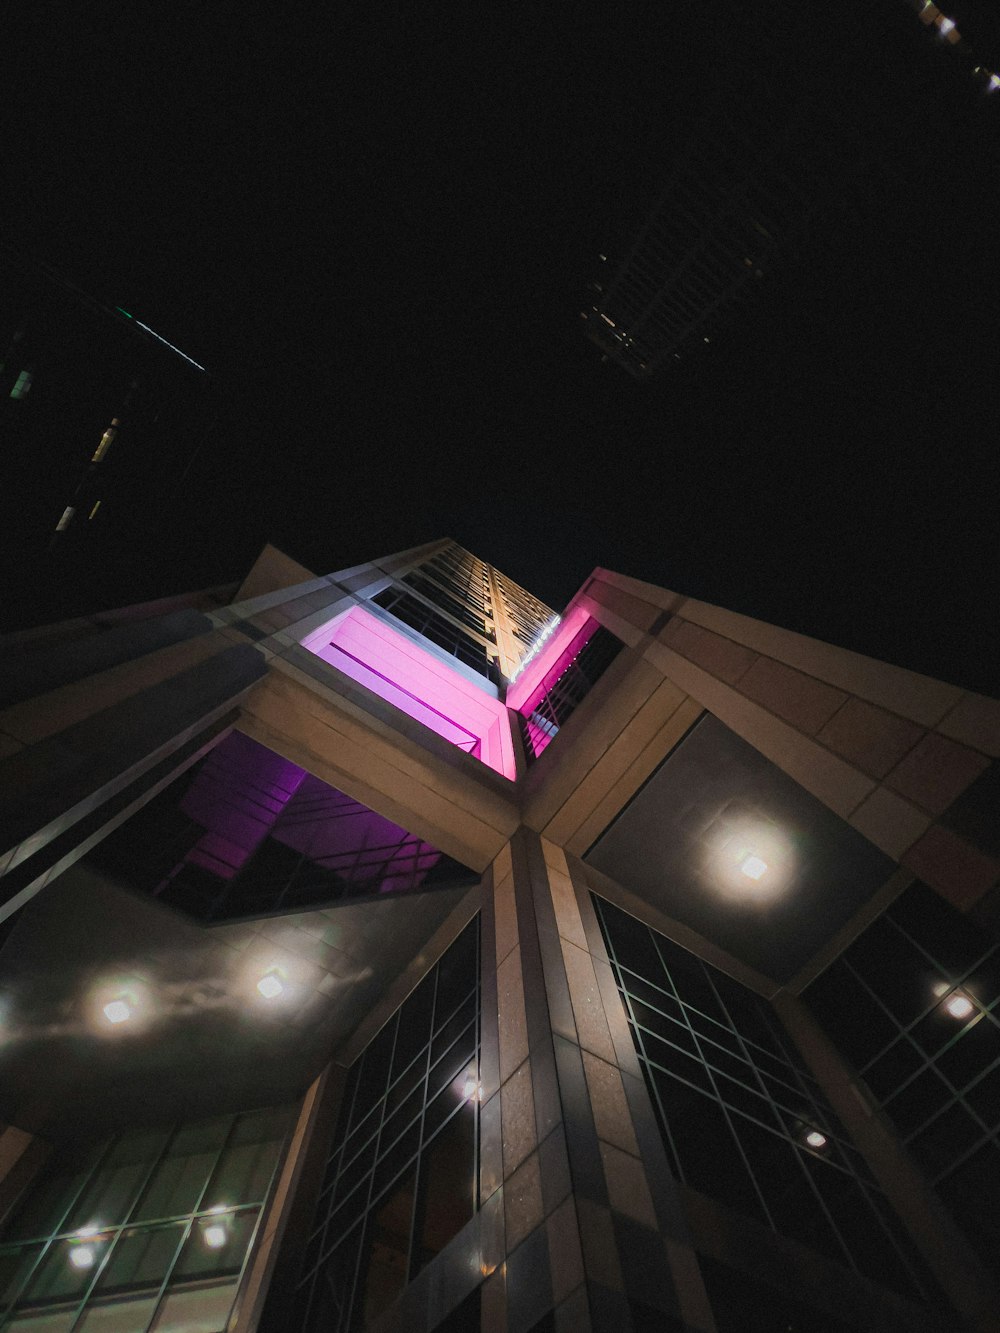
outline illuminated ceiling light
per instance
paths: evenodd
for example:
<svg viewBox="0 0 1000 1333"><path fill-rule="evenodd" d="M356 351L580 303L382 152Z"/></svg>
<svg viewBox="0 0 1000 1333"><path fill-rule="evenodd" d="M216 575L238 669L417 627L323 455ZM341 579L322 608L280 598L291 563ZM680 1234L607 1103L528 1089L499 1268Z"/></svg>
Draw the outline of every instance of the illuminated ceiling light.
<svg viewBox="0 0 1000 1333"><path fill-rule="evenodd" d="M990 91L994 91L1000 87L1000 74L995 73L991 73L988 82L988 88Z"/></svg>
<svg viewBox="0 0 1000 1333"><path fill-rule="evenodd" d="M751 854L745 857L741 862L739 868L744 875L753 880L759 880L767 870L767 864L763 859L756 855Z"/></svg>
<svg viewBox="0 0 1000 1333"><path fill-rule="evenodd" d="M117 998L103 1006L103 1012L109 1023L118 1024L126 1021L132 1016L132 1008L124 998Z"/></svg>
<svg viewBox="0 0 1000 1333"><path fill-rule="evenodd" d="M943 16L940 20L938 27L941 34L946 35L955 29L955 22L949 18Z"/></svg>
<svg viewBox="0 0 1000 1333"><path fill-rule="evenodd" d="M960 1020L968 1018L974 1010L974 1006L971 1000L961 992L955 992L949 999L944 1006L949 1015Z"/></svg>
<svg viewBox="0 0 1000 1333"><path fill-rule="evenodd" d="M466 1078L463 1089L463 1096L466 1100L473 1101L480 1101L482 1097L482 1085L476 1078L474 1074L469 1074Z"/></svg>
<svg viewBox="0 0 1000 1333"><path fill-rule="evenodd" d="M205 1228L203 1232L203 1239L206 1246L213 1249L218 1249L224 1247L228 1239L228 1233L226 1227L220 1223L215 1223Z"/></svg>
<svg viewBox="0 0 1000 1333"><path fill-rule="evenodd" d="M257 989L262 996L268 999L275 998L284 991L284 986L277 969L270 969L257 983Z"/></svg>
<svg viewBox="0 0 1000 1333"><path fill-rule="evenodd" d="M821 1149L826 1146L828 1141L825 1135L817 1130L812 1130L806 1134L805 1139L806 1144L813 1149Z"/></svg>
<svg viewBox="0 0 1000 1333"><path fill-rule="evenodd" d="M90 1268L95 1263L95 1253L93 1247L86 1245L75 1245L70 1249L69 1258L70 1263L75 1269L84 1270Z"/></svg>

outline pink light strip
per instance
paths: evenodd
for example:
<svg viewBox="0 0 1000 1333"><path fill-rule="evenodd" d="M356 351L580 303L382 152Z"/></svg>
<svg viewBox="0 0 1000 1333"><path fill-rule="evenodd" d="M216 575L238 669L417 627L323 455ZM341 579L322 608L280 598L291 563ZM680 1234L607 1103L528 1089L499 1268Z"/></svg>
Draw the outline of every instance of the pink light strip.
<svg viewBox="0 0 1000 1333"><path fill-rule="evenodd" d="M577 636L591 618L587 610L580 605L569 611L542 651L525 668L523 672L507 689L506 700L508 706L519 712L525 712L525 705L554 668L560 665L566 665L577 649L562 664L561 660L573 646Z"/></svg>

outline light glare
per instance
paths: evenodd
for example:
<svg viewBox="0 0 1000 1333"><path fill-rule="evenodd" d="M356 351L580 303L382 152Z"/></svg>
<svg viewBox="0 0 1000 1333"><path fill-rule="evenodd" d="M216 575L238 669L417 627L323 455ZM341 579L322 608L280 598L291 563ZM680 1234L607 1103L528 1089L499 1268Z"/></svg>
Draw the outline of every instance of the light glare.
<svg viewBox="0 0 1000 1333"><path fill-rule="evenodd" d="M69 1261L72 1266L77 1269L84 1270L94 1265L95 1257L93 1247L86 1245L75 1246L70 1250Z"/></svg>
<svg viewBox="0 0 1000 1333"><path fill-rule="evenodd" d="M262 996L269 999L274 998L283 992L284 988L282 981L274 971L270 971L263 976L257 983L257 989Z"/></svg>
<svg viewBox="0 0 1000 1333"><path fill-rule="evenodd" d="M466 1078L463 1090L463 1095L466 1100L475 1101L480 1101L482 1097L482 1086L475 1077L471 1074Z"/></svg>
<svg viewBox="0 0 1000 1333"><path fill-rule="evenodd" d="M109 1023L116 1024L122 1023L130 1018L132 1011L130 1005L123 999L119 998L110 1002L103 1007L103 1012Z"/></svg>
<svg viewBox="0 0 1000 1333"><path fill-rule="evenodd" d="M826 1136L817 1130L812 1130L806 1136L805 1141L810 1148L820 1149L826 1146L827 1140Z"/></svg>
<svg viewBox="0 0 1000 1333"><path fill-rule="evenodd" d="M749 855L740 863L740 869L744 875L753 880L758 880L763 876L767 869L767 864L761 857L754 855Z"/></svg>
<svg viewBox="0 0 1000 1333"><path fill-rule="evenodd" d="M222 1248L226 1243L228 1236L225 1226L216 1223L211 1225L204 1229L203 1236L204 1241L207 1247L214 1249Z"/></svg>
<svg viewBox="0 0 1000 1333"><path fill-rule="evenodd" d="M974 1007L970 999L960 992L956 992L945 1004L946 1011L953 1017L957 1019L964 1019L970 1016L973 1011Z"/></svg>

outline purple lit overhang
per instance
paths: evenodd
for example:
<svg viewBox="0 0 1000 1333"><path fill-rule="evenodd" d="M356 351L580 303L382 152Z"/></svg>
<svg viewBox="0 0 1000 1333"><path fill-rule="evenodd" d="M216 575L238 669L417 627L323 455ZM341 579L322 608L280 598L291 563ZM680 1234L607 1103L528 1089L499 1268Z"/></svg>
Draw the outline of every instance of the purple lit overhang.
<svg viewBox="0 0 1000 1333"><path fill-rule="evenodd" d="M516 776L514 751L505 704L464 675L360 607L354 606L305 640L303 646L355 681L512 781Z"/></svg>

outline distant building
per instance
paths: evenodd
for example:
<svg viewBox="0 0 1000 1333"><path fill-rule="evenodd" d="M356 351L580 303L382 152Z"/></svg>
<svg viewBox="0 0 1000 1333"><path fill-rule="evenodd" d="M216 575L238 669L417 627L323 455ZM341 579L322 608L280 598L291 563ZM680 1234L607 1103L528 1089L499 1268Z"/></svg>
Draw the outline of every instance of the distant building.
<svg viewBox="0 0 1000 1333"><path fill-rule="evenodd" d="M5 480L0 505L9 570L5 571L8 588L58 558L62 575L85 581L87 570L133 549L166 518L185 473L212 428L216 413L213 383L206 369L145 322L142 313L105 306L51 268L0 246L0 428L4 437Z"/></svg>
<svg viewBox="0 0 1000 1333"><path fill-rule="evenodd" d="M733 305L752 291L783 251L787 252L804 233L816 192L809 189L807 172L788 164L778 142L758 138L724 117L691 136L679 152L659 197L621 257L600 256L604 264L591 288L591 306L581 312L589 339L638 379L647 378L695 339L708 343Z"/></svg>
<svg viewBox="0 0 1000 1333"><path fill-rule="evenodd" d="M981 1333L996 1326L1000 1187L1000 848L996 842L1000 703L599 568L560 615L454 542L439 541L319 578L269 546L239 587L11 635L0 670L0 1321L3 1332L332 1333L345 1330L646 1330Z"/></svg>

